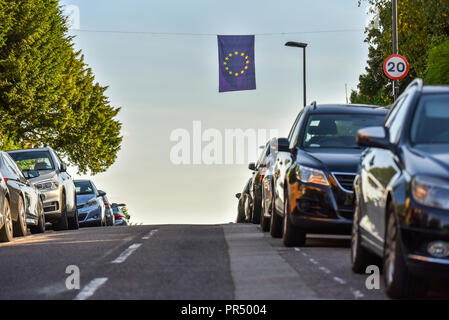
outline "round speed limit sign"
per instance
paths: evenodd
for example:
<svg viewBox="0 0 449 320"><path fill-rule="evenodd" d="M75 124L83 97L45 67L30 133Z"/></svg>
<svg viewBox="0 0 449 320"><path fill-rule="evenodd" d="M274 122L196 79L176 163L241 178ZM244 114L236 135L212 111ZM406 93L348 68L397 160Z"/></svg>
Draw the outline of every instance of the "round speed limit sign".
<svg viewBox="0 0 449 320"><path fill-rule="evenodd" d="M405 57L404 57L400 55L390 55L385 61L383 67L384 72L386 76L392 80L398 80L402 79L408 74L409 70L409 65Z"/></svg>

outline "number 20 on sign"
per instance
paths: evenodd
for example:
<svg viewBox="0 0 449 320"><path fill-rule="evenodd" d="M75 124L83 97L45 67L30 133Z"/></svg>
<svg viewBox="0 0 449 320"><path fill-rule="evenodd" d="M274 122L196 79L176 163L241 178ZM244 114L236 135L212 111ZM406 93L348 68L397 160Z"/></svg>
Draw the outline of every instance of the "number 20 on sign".
<svg viewBox="0 0 449 320"><path fill-rule="evenodd" d="M408 74L409 70L409 66L408 62L405 57L404 57L400 55L390 55L385 61L383 67L384 72L386 76L392 80L398 80L402 79Z"/></svg>

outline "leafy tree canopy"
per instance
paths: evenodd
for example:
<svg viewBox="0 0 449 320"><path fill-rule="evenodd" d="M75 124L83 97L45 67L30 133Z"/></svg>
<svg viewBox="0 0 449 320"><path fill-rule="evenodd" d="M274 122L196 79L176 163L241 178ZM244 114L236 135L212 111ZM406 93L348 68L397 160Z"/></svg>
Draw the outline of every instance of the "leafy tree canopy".
<svg viewBox="0 0 449 320"><path fill-rule="evenodd" d="M51 146L73 165L77 165L81 173L89 171L94 174L104 171L114 163L122 140L120 135L121 123L115 119L120 109L111 106L105 94L107 87L103 87L96 83L92 71L84 62L82 52L74 50L72 37L68 36L67 22L56 0L20 0L16 1L0 0L0 133L6 137L16 139L15 145Z"/></svg>
<svg viewBox="0 0 449 320"><path fill-rule="evenodd" d="M399 53L406 57L410 65L409 75L398 83L402 92L412 80L417 77L423 78L428 68L428 51L449 39L449 0L398 0L398 21ZM359 77L359 83L356 91L351 92L351 102L380 104L385 105L392 102L392 82L383 74L383 62L393 52L392 31L392 5L391 0L359 0L359 5L364 1L369 3L371 12L374 16L372 24L377 27L365 29L366 37L365 42L369 43L369 51L366 72ZM373 21L377 20L378 25Z"/></svg>

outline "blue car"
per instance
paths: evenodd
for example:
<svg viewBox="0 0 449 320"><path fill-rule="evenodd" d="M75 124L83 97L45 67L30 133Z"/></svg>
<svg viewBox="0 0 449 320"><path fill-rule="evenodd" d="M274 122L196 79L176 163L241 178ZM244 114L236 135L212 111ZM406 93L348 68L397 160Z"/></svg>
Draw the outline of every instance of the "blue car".
<svg viewBox="0 0 449 320"><path fill-rule="evenodd" d="M75 184L77 201L77 205L79 216L79 222L80 226L106 226L106 216L105 211L106 211L103 199L106 193L102 191L97 189L93 182L89 180L75 180L74 182Z"/></svg>

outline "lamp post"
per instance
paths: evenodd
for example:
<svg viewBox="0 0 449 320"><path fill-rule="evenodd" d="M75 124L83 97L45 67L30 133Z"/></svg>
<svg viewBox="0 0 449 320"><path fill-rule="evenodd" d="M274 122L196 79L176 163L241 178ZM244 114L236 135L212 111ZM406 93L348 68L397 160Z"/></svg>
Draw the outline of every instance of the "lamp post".
<svg viewBox="0 0 449 320"><path fill-rule="evenodd" d="M284 46L302 48L303 50L303 91L304 101L304 105L305 107L307 103L306 102L306 48L308 44L306 43L296 42L290 41L284 44L286 45Z"/></svg>

